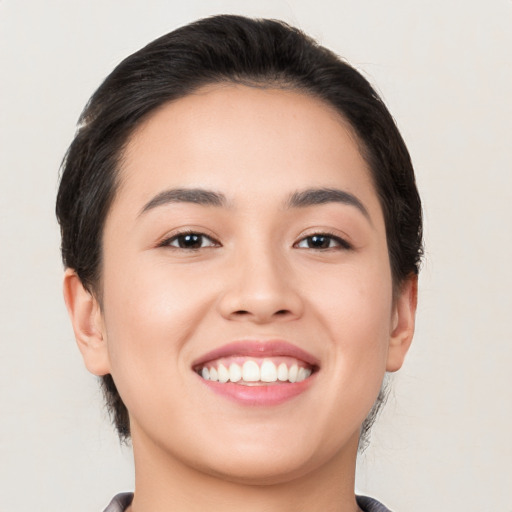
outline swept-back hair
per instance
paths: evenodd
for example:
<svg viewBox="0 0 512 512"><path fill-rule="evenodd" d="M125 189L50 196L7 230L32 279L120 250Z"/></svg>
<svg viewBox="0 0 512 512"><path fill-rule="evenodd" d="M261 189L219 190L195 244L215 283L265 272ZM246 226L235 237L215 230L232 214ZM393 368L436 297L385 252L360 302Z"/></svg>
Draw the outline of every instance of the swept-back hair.
<svg viewBox="0 0 512 512"><path fill-rule="evenodd" d="M228 82L256 86L291 89L319 98L335 109L351 126L357 137L362 155L368 164L384 215L390 263L395 289L409 276L418 272L422 253L422 220L420 199L416 187L412 164L405 144L390 114L376 92L362 75L342 59L297 29L281 21L222 15L200 20L164 35L122 61L104 81L88 102L79 120L79 128L63 162L56 209L62 237L62 257L65 266L74 269L85 287L101 301L102 237L104 223L117 189L120 161L127 142L136 127L162 104L179 99L208 84ZM102 377L106 399L121 438L130 436L128 414L111 375Z"/></svg>

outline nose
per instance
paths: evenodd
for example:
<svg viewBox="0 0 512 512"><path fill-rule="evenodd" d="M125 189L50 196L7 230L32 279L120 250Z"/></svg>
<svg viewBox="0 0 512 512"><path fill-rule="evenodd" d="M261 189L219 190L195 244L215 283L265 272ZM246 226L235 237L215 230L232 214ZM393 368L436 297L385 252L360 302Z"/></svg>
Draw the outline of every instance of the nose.
<svg viewBox="0 0 512 512"><path fill-rule="evenodd" d="M253 251L239 255L234 265L228 270L224 285L224 289L219 298L218 305L221 315L230 320L247 321L257 324L262 324L280 321L290 321L298 318L303 315L304 304L291 268L285 257L265 250Z"/></svg>

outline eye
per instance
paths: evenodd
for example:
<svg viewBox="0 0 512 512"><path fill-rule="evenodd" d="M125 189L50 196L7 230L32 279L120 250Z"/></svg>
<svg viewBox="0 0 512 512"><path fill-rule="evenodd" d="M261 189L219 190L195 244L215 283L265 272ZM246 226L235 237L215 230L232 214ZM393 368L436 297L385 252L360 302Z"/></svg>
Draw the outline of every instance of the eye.
<svg viewBox="0 0 512 512"><path fill-rule="evenodd" d="M347 241L337 236L331 234L327 234L317 233L304 238L297 243L295 247L301 248L322 250L339 248L342 249L351 249L352 247Z"/></svg>
<svg viewBox="0 0 512 512"><path fill-rule="evenodd" d="M161 247L170 247L187 250L196 250L209 247L215 247L220 245L210 237L202 233L194 232L186 232L177 234L167 239L161 243Z"/></svg>

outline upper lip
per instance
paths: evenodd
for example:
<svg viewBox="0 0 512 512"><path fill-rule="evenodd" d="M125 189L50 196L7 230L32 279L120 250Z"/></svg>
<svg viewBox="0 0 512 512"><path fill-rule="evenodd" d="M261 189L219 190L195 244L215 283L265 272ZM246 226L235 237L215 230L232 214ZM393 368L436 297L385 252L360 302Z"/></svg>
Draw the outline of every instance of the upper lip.
<svg viewBox="0 0 512 512"><path fill-rule="evenodd" d="M308 352L286 341L275 339L266 341L258 340L246 340L231 342L206 353L193 362L192 367L198 367L207 362L226 357L237 356L260 358L283 356L292 357L302 361L313 367L319 367L319 360L314 356Z"/></svg>

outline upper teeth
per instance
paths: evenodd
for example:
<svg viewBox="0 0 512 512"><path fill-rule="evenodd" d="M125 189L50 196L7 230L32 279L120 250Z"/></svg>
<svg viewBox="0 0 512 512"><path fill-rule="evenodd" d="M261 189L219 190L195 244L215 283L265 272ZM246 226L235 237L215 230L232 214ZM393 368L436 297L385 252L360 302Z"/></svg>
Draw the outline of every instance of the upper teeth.
<svg viewBox="0 0 512 512"><path fill-rule="evenodd" d="M273 361L268 360L264 360L260 366L255 360L247 360L241 365L233 362L228 367L221 363L215 366L205 366L200 370L201 375L205 380L216 381L221 383L242 381L250 383L259 382L263 382L270 383L279 381L284 382L299 382L307 378L312 374L311 369L302 367L295 363L290 366L283 362L277 366Z"/></svg>

